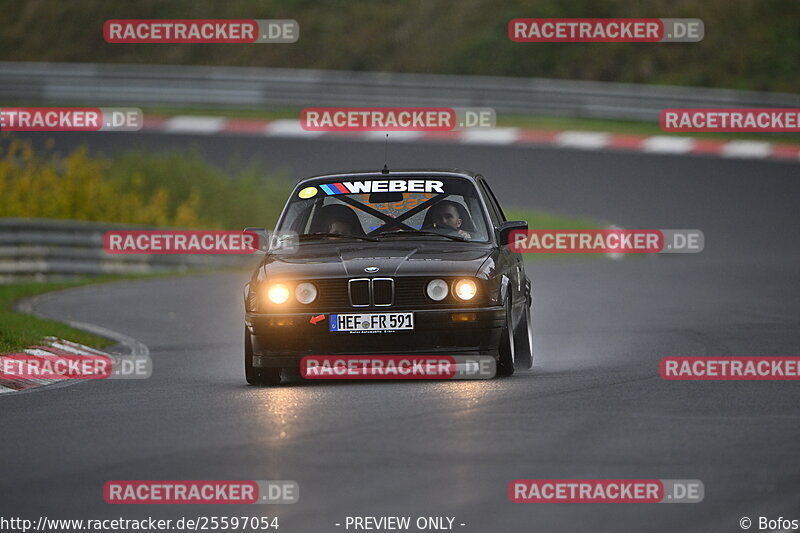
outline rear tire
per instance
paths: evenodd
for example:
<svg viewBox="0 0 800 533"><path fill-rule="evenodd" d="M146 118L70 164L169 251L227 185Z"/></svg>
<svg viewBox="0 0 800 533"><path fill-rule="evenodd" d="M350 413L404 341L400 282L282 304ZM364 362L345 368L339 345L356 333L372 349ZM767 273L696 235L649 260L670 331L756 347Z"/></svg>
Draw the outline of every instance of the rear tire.
<svg viewBox="0 0 800 533"><path fill-rule="evenodd" d="M503 377L512 376L515 370L515 345L513 331L513 325L511 311L511 294L509 296L506 306L506 323L502 331L499 348L499 359L497 365L497 375Z"/></svg>
<svg viewBox="0 0 800 533"><path fill-rule="evenodd" d="M252 339L245 326L244 335L244 351L245 373L246 380L249 384L258 386L271 385L278 385L281 381L281 368L273 369L257 369L253 367L252 362L253 356Z"/></svg>

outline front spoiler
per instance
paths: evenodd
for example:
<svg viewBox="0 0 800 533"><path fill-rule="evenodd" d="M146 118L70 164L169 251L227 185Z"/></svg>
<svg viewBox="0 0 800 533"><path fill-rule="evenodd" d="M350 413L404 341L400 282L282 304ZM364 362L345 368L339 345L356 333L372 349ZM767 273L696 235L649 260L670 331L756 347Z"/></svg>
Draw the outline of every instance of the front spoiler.
<svg viewBox="0 0 800 533"><path fill-rule="evenodd" d="M247 313L245 321L253 342L253 366L263 368L282 368L297 366L301 357L309 355L491 355L496 358L502 330L505 325L505 310L502 306L492 307L425 310L413 310L415 329L411 331L399 331L392 333L342 333L329 331L328 313L270 314ZM361 312L391 312L378 309ZM310 321L316 317L316 324Z"/></svg>

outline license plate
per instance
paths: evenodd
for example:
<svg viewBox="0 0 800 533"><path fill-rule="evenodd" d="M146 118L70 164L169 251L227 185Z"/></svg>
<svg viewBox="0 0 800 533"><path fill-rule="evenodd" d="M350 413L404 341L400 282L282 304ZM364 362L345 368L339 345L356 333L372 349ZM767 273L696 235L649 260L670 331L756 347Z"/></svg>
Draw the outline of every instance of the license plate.
<svg viewBox="0 0 800 533"><path fill-rule="evenodd" d="M414 329L413 313L408 312L404 313L385 313L345 314L331 314L329 321L329 328L331 332L367 333L368 332L389 332Z"/></svg>

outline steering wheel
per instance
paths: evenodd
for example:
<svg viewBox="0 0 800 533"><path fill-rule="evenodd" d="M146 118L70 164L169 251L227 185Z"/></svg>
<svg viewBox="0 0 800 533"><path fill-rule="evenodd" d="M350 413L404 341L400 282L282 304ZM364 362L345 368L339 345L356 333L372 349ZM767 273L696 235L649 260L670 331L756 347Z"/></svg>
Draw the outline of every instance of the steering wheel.
<svg viewBox="0 0 800 533"><path fill-rule="evenodd" d="M428 228L423 228L427 231L429 231L451 236L459 237L463 237L459 230L448 226L432 226Z"/></svg>

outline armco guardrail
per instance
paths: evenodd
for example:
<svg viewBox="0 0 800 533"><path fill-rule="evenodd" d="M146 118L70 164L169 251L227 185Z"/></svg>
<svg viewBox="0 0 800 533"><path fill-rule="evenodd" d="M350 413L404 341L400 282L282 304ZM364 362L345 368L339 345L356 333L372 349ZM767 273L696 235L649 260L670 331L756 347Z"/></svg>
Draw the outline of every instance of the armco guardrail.
<svg viewBox="0 0 800 533"><path fill-rule="evenodd" d="M193 66L0 62L0 101L49 104L118 105L141 107L157 105L263 109L273 107L336 106L487 106L501 113L564 116L653 121L663 108L704 107L800 107L800 95L702 88L524 78L359 72L315 70Z"/></svg>
<svg viewBox="0 0 800 533"><path fill-rule="evenodd" d="M156 229L151 227L131 226L90 222L41 219L0 218L0 283L25 280L65 279L88 275L131 274L183 271L194 269L216 268L253 265L262 257L260 253L244 255L154 255L108 254L103 247L103 236L106 231L132 229Z"/></svg>

